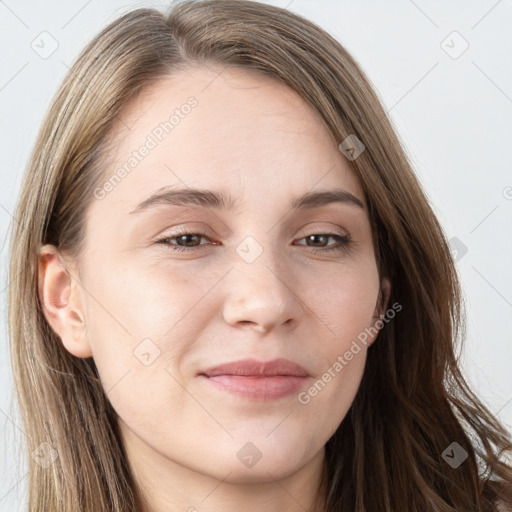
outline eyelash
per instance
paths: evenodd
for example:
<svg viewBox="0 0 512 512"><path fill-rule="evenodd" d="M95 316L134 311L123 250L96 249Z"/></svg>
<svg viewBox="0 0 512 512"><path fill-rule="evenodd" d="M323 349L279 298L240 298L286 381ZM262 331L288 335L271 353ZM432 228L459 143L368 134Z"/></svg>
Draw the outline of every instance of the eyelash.
<svg viewBox="0 0 512 512"><path fill-rule="evenodd" d="M337 233L325 233L314 233L299 239L302 240L314 235L326 236L330 238L337 238L340 245L324 248L317 248L304 245L304 246L309 248L313 253L323 253L333 251L345 252L350 248L351 242L351 237L348 235L341 235ZM196 235L201 237L208 238L206 233L199 231L181 231L178 233L156 240L156 243L164 245L171 250L181 252L187 252L199 249L203 244L193 247L185 247L169 243L170 241L183 236L192 235Z"/></svg>

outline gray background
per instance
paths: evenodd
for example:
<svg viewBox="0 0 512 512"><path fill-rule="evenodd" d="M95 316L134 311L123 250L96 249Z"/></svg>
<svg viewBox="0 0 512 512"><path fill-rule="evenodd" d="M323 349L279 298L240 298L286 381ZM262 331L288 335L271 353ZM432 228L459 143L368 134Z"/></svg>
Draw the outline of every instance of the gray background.
<svg viewBox="0 0 512 512"><path fill-rule="evenodd" d="M511 339L512 313L512 175L510 171L512 146L512 68L509 63L512 52L512 2L508 0L454 1L449 2L410 0L380 2L364 0L321 1L283 0L269 3L290 9L316 22L338 39L354 56L371 78L396 127L419 176L454 247L458 249L458 266L466 295L468 314L468 334L462 361L467 377L485 403L512 428ZM6 326L7 268L8 260L6 234L13 212L22 173L45 111L60 82L84 45L104 26L131 8L142 6L165 6L170 2L82 1L28 1L0 0L0 124L0 230L3 241L0 262L3 280L1 286L3 313L0 323L2 335L0 346L0 435L2 439L0 461L0 511L20 511L25 500L27 476L16 442L23 441L23 431L14 400Z"/></svg>

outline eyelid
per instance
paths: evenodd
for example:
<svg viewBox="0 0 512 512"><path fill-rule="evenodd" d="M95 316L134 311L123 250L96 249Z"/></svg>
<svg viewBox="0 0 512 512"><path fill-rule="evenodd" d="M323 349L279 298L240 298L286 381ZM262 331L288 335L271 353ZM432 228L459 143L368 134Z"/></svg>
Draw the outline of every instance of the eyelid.
<svg viewBox="0 0 512 512"><path fill-rule="evenodd" d="M302 230L304 234L299 238L302 238L314 234L337 235L343 237L350 236L349 232L341 228L337 227L333 227L325 228L318 226L309 226L306 231Z"/></svg>

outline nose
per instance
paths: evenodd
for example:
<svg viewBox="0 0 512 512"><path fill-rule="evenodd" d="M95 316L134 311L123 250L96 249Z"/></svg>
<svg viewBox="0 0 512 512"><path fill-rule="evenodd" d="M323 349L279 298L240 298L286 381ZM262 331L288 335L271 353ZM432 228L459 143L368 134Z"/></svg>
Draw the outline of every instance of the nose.
<svg viewBox="0 0 512 512"><path fill-rule="evenodd" d="M252 263L238 262L229 274L226 285L228 290L225 301L223 313L225 321L235 327L252 328L255 332L265 333L283 327L287 329L294 329L303 314L303 304L298 291L293 288L293 276L288 272L282 272L275 259L261 256L257 261Z"/></svg>

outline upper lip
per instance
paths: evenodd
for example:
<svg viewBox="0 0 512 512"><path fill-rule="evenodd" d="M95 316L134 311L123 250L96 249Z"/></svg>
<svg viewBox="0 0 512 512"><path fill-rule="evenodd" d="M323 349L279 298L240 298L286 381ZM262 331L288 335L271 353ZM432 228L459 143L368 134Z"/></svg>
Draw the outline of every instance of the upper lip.
<svg viewBox="0 0 512 512"><path fill-rule="evenodd" d="M201 375L205 375L209 377L221 375L256 376L266 377L275 376L288 376L307 377L308 375L305 369L296 363L287 359L281 358L270 361L260 361L253 359L246 359L222 364L208 369L201 372Z"/></svg>

